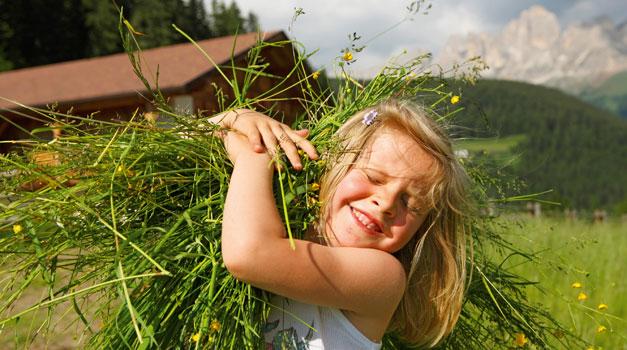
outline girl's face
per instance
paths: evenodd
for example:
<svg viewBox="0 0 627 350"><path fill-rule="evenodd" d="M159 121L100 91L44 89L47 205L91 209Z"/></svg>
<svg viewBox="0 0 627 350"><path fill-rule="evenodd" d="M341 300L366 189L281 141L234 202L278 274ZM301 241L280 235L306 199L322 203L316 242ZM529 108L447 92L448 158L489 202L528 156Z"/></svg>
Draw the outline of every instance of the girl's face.
<svg viewBox="0 0 627 350"><path fill-rule="evenodd" d="M364 150L353 167L339 183L331 200L326 228L329 244L333 246L374 248L392 253L398 251L412 238L424 221L428 211L425 207L424 193L430 184L426 180L433 171L434 158L409 136L397 129L384 129L374 135L374 139L369 148Z"/></svg>

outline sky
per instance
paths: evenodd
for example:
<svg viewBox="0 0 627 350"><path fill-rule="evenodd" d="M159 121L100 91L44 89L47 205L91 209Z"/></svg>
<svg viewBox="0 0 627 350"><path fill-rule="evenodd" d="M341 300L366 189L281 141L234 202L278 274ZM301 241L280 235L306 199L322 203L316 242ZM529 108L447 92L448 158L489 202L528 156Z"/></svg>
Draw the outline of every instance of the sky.
<svg viewBox="0 0 627 350"><path fill-rule="evenodd" d="M510 21L518 17L520 12L534 5L541 5L558 16L562 29L570 23L590 21L601 16L608 16L617 24L627 21L627 0L546 0L542 1L522 0L441 0L425 1L421 6L422 11L407 20L407 7L412 1L398 0L236 0L237 4L244 13L251 11L258 16L263 30L283 30L292 38L302 43L308 52L319 51L309 60L316 70L325 68L332 74L335 58L341 55L341 50L351 45L347 35L356 32L361 38L359 42L367 46L363 52L356 54L357 61L350 67L355 76L365 76L377 71L390 59L406 51L412 56L427 52L436 54L452 34L463 35L472 32L496 33ZM292 20L297 8L305 13ZM433 5L426 15L421 12L429 5ZM224 0L227 4L233 0Z"/></svg>

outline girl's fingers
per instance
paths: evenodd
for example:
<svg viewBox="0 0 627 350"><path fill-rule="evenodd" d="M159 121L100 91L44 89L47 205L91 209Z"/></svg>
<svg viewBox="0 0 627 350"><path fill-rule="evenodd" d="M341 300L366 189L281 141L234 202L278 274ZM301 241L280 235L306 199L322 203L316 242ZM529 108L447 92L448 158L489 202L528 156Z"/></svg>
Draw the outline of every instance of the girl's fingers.
<svg viewBox="0 0 627 350"><path fill-rule="evenodd" d="M293 130L293 132L297 134L299 136L303 138L306 138L309 134L309 130L307 129L302 129L298 130Z"/></svg>
<svg viewBox="0 0 627 350"><path fill-rule="evenodd" d="M298 170L302 169L302 167L298 150L293 140L292 130L285 126L279 123L278 127L274 128L273 131L278 138L280 147L283 149L287 157L294 168Z"/></svg>
<svg viewBox="0 0 627 350"><path fill-rule="evenodd" d="M248 129L245 135L248 137L249 142L251 145L254 151L258 153L263 153L265 150L261 139L260 130L256 127L252 127Z"/></svg>
<svg viewBox="0 0 627 350"><path fill-rule="evenodd" d="M258 128L260 134L263 140L263 144L264 144L267 151L271 156L274 156L276 151L277 145L277 139L275 135L268 125L259 125Z"/></svg>
<svg viewBox="0 0 627 350"><path fill-rule="evenodd" d="M292 139L297 146L301 149L307 154L309 158L314 160L318 158L317 152L314 146L305 138L310 132L306 129L299 130L293 131L293 135Z"/></svg>
<svg viewBox="0 0 627 350"><path fill-rule="evenodd" d="M310 132L306 129L298 130L293 130L286 125L270 118L266 116L258 116L252 115L247 118L235 119L230 122L230 127L240 131L246 137L253 150L260 153L266 151L274 158L279 147L284 151L288 159L294 168L298 170L302 169L302 165L298 149L302 149L310 159L317 159L318 155L314 147L306 138Z"/></svg>

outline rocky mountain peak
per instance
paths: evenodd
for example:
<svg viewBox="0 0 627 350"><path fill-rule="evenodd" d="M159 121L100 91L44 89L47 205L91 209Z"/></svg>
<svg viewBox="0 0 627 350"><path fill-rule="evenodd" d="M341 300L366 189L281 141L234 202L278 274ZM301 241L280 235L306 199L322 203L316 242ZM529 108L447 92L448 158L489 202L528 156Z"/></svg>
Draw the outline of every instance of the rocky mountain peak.
<svg viewBox="0 0 627 350"><path fill-rule="evenodd" d="M617 26L607 17L601 17L587 23L572 24L562 30L557 16L542 6L535 5L521 12L519 17L509 22L499 34L482 33L471 33L464 37L456 36L449 39L444 47L434 59L434 63L446 68L476 56L481 56L490 68L484 73L484 77L524 81L558 87L571 92L576 92L587 86L599 85L606 78L620 71L627 69L627 29L625 25Z"/></svg>
<svg viewBox="0 0 627 350"><path fill-rule="evenodd" d="M560 25L556 15L550 12L540 5L535 5L521 13L520 17L508 23L502 33L500 38L502 43L512 43L519 47L526 47L538 50L545 50L551 47L559 37L560 33Z"/></svg>

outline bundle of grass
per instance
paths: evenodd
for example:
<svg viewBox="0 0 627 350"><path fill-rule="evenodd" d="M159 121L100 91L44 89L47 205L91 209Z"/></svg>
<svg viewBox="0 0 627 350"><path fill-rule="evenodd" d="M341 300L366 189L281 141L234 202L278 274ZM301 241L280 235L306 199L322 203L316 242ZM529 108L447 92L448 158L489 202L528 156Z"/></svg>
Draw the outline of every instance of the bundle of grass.
<svg viewBox="0 0 627 350"><path fill-rule="evenodd" d="M232 166L216 133L220 127L206 122L206 116L175 114L157 89L152 88L143 76L138 55L130 49L131 63L152 93L159 113L169 116L167 124L156 124L136 114L128 122L116 123L33 109L42 121L63 130L62 136L51 141L37 139L38 129L20 151L0 156L1 188L5 198L0 215L0 259L5 282L1 291L1 326L37 309L52 309L67 302L84 325L88 348L156 348L263 349L263 326L270 308L268 294L234 279L224 268L219 247L223 207ZM438 78L420 70L424 56L403 65L384 68L372 81L363 84L345 75L337 91L311 89L312 77L303 75L304 55L296 56L297 68L280 81L295 78L308 97L300 101L306 110L298 122L310 130L310 139L323 156L321 161L303 160L303 170L295 173L286 165L275 177L276 200L290 234L296 237L317 219L317 183L325 168L325 155L335 152L332 135L339 126L355 112L391 97L420 99L442 123L448 123L456 112L455 99ZM544 347L559 342L571 344L579 342L537 306L528 305L523 294L527 282L507 272L484 251L485 246L524 255L501 238L489 219L477 216L472 223L474 254L468 254L474 275L470 282L460 321L451 336L439 346L445 349L510 348L519 334L527 341ZM229 94L237 98L223 110L254 106L261 102L272 102L278 91L270 90L261 97L245 98L247 86L231 81ZM12 310L15 301L39 278L47 285L47 296L26 310ZM259 43L250 56L250 65L243 73L248 84L264 73L264 65L258 64L255 52L265 46L288 43ZM468 160L469 173L473 176L479 204L487 201L485 188L490 180ZM390 333L383 344L390 349L411 347ZM53 161L45 165L32 161L34 155L47 154ZM132 47L132 31L124 35L127 48Z"/></svg>

